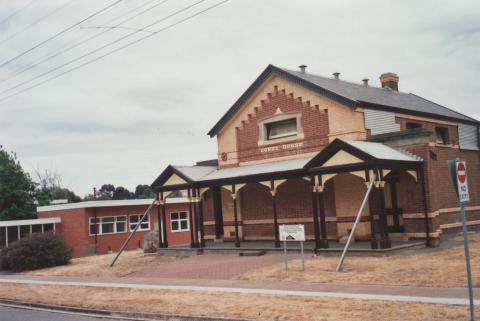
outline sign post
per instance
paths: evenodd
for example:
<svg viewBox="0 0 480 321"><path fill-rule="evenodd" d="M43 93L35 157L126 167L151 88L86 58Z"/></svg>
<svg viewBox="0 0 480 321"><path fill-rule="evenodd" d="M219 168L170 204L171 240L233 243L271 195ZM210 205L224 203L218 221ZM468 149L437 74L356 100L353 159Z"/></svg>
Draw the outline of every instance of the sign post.
<svg viewBox="0 0 480 321"><path fill-rule="evenodd" d="M304 247L303 243L305 240L305 229L303 224L299 224L295 225L279 225L279 237L280 241L283 241L284 245L284 250L285 270L288 271L287 245L287 242L295 241L300 242L301 256L301 266L302 266L301 270L304 271L305 267L304 266Z"/></svg>
<svg viewBox="0 0 480 321"><path fill-rule="evenodd" d="M455 160L447 161L454 187L458 196L460 205L463 236L464 240L464 250L466 262L467 277L470 309L470 321L475 321L474 310L474 303L472 279L470 262L469 247L467 224L464 203L470 201L467 178L466 162L462 160Z"/></svg>

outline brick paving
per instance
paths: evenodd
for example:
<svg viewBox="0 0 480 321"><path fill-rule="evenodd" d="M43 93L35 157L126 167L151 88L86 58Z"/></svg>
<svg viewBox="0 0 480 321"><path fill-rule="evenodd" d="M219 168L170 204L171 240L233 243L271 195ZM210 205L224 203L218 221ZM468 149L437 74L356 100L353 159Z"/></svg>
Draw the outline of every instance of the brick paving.
<svg viewBox="0 0 480 321"><path fill-rule="evenodd" d="M213 279L234 279L247 272L253 270L282 262L283 258L283 254L269 254L261 256L255 256L249 257L242 256L213 254L211 255L204 255L194 256L170 262L160 262L156 264L152 264L139 271L129 274L128 277L147 278L158 278Z"/></svg>

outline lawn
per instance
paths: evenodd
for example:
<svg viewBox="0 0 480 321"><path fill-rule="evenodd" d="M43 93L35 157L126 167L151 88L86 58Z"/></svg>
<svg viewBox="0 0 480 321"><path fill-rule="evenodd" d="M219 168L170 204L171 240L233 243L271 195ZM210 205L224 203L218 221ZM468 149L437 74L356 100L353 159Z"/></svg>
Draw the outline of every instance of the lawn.
<svg viewBox="0 0 480 321"><path fill-rule="evenodd" d="M436 304L412 303L324 298L312 298L288 296L259 295L211 292L207 293L167 290L158 291L134 289L117 289L61 286L3 284L0 288L0 298L4 298L35 302L102 309L133 312L147 312L174 315L222 317L271 321L285 320L300 321L361 321L370 320L407 321L420 320L424 321L443 320L467 320L468 310L466 306L451 306Z"/></svg>
<svg viewBox="0 0 480 321"><path fill-rule="evenodd" d="M413 249L404 251L400 253L381 257L347 256L344 265L344 271L340 273L334 272L340 255L311 257L307 258L305 264L306 268L305 272L298 271L300 267L300 260L296 259L289 263L292 270L285 272L283 263L263 268L244 274L241 278L247 280L267 280L339 283L366 284L401 285L447 287L466 287L466 279L464 251L461 236L455 236L443 244L441 248L429 249ZM472 271L474 284L480 283L480 234L476 233L469 236Z"/></svg>
<svg viewBox="0 0 480 321"><path fill-rule="evenodd" d="M140 249L135 251L125 251L119 258L113 267L111 269L109 266L116 254L111 254L91 256L72 259L69 265L55 267L25 272L21 274L43 276L64 276L87 277L122 277L139 270L153 263L175 260L176 258L172 256L167 256L147 255L146 257Z"/></svg>

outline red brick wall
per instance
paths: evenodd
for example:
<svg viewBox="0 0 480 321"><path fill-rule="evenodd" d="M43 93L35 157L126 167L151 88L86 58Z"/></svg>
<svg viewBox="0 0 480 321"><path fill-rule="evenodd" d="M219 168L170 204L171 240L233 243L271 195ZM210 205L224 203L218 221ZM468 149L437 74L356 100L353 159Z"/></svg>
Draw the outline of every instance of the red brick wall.
<svg viewBox="0 0 480 321"><path fill-rule="evenodd" d="M471 201L466 204L467 207L480 206L480 153L476 151L461 150L457 148L434 146L429 146L426 144L419 144L417 145L407 146L402 148L423 158L426 183L426 189L428 209L429 213L434 213L439 210L459 207L458 199L454 190L447 167L447 160L458 158L467 160L467 168L470 197ZM438 230L441 224L460 222L459 211L442 214L430 219L430 231L434 232ZM425 230L423 219L418 219L413 222L409 222L410 226L408 232L420 232ZM480 219L480 211L475 210L467 212L467 219L471 221Z"/></svg>
<svg viewBox="0 0 480 321"><path fill-rule="evenodd" d="M312 202L311 183L303 179L290 179L278 187L277 192L277 200L278 218L297 218L312 217Z"/></svg>
<svg viewBox="0 0 480 321"><path fill-rule="evenodd" d="M149 205L143 205L139 206L108 207L95 208L97 217L118 216L127 215L127 231L121 233L97 235L97 245L99 254L104 254L110 251L117 252L128 237L130 232L128 224L128 216L134 214L143 214L147 209ZM130 241L125 250L133 250L139 248L143 248L143 241L144 235L150 231L138 231ZM150 227L153 231L156 220L156 206L150 213L151 224ZM86 209L87 220L91 217L95 216L93 207ZM95 235L89 236L88 237L89 242L92 246L93 249L95 245ZM88 234L88 225L87 227L87 236Z"/></svg>
<svg viewBox="0 0 480 321"><path fill-rule="evenodd" d="M74 256L79 257L89 255L95 253L95 235L89 235L89 218L95 216L93 208L81 208L79 209L57 210L37 213L39 218L56 217L61 217L62 222L56 226L56 232L62 234L66 241L74 250ZM189 213L189 205L185 203L181 204L166 204L167 234L167 238L170 246L186 245L190 243L190 232L172 232L170 226L170 212L181 210L185 210ZM110 250L114 252L118 251L123 243L129 235L128 224L128 216L127 219L127 232L101 235L97 235L98 254L105 254ZM139 206L127 206L105 207L96 208L96 217L138 214L143 214L148 207L147 205L141 205ZM126 249L131 250L143 247L143 242L144 236L150 231L138 231L129 243ZM157 225L157 213L158 207L155 206L150 213L150 229L153 230Z"/></svg>
<svg viewBox="0 0 480 321"><path fill-rule="evenodd" d="M322 110L318 110L311 106L280 91L273 94L252 117L249 121L244 123L242 127L237 130L237 145L239 153L239 162L244 162L298 154L319 151L328 143L328 116L326 112ZM267 145L271 147L279 146L279 151L263 152L260 149L267 146L258 146L259 136L260 135L258 122L274 115L278 108L284 113L302 112L302 115L300 119L304 134L304 139L292 141L285 143L274 143ZM282 149L282 145L291 144L296 142L302 142L302 146L297 148Z"/></svg>
<svg viewBox="0 0 480 321"><path fill-rule="evenodd" d="M444 127L448 129L449 144L454 145L458 145L458 133L457 126L447 125L430 122L413 120L405 118L400 117L396 117L396 123L400 124L400 130L406 130L407 123L417 123L422 125L422 127L428 129L432 133L429 138L429 142L436 142L435 127Z"/></svg>
<svg viewBox="0 0 480 321"><path fill-rule="evenodd" d="M38 218L42 218L61 217L61 223L56 225L56 232L62 235L67 243L72 247L74 251L73 256L78 257L85 256L93 253L94 249L90 247L88 237L88 222L85 208L78 209L74 209L58 211L38 212Z"/></svg>
<svg viewBox="0 0 480 321"><path fill-rule="evenodd" d="M183 204L167 204L166 207L167 231L167 238L169 247L176 246L185 245L189 245L191 240L190 231L180 232L171 232L170 214L171 212L180 211L185 211L189 212L189 216L194 214L190 213L189 204L185 203ZM193 225L194 226L190 225L190 229L194 229L192 230L195 231L194 227L195 221L195 216L192 216Z"/></svg>

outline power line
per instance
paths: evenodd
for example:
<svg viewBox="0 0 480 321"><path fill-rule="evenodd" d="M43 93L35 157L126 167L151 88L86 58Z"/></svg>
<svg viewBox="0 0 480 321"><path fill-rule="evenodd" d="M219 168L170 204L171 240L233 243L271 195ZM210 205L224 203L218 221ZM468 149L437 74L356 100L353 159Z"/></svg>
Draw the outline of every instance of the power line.
<svg viewBox="0 0 480 321"><path fill-rule="evenodd" d="M58 7L47 14L36 20L19 31L0 41L0 45L12 39L21 34L27 30L38 24L40 22L48 18L57 12L63 9L75 1L76 0L71 0L66 3Z"/></svg>
<svg viewBox="0 0 480 321"><path fill-rule="evenodd" d="M49 74L80 60L93 54L101 50L111 46L130 37L134 35L150 28L172 17L190 9L195 6L200 4L207 0L200 0L196 2L180 9L151 23L144 27L140 28L117 39L99 47L89 52L71 60L56 67L38 75L30 79L20 83L16 85L6 89L0 92L0 95L27 84L33 81Z"/></svg>
<svg viewBox="0 0 480 321"><path fill-rule="evenodd" d="M100 32L88 38L83 39L70 46L68 46L76 40L69 42L55 51L49 53L45 56L43 56L38 60L15 73L13 75L2 80L0 80L0 84L12 79L27 71L32 69L37 66L54 58L77 47L94 39L114 29L108 29ZM170 0L162 0L161 2L154 5L140 12L135 14L124 20L123 20L114 26L117 27L143 14L148 12L161 5L165 3ZM152 0L143 3L139 6L132 9L128 12L134 12L148 4L159 0ZM125 16L123 12L122 14L114 18L107 21L107 24Z"/></svg>
<svg viewBox="0 0 480 321"><path fill-rule="evenodd" d="M47 82L51 81L85 66L92 63L104 58L116 52L124 49L149 38L182 23L183 23L191 19L215 8L231 0L223 0L198 12L169 25L143 37L110 51L100 56L83 63L77 66L67 70L61 73L46 79L38 83L23 89L12 94L4 97L0 99L0 103L1 102L42 85Z"/></svg>
<svg viewBox="0 0 480 321"><path fill-rule="evenodd" d="M79 25L84 22L98 15L114 6L125 0L118 0L113 3L109 5L89 16L61 31L41 42L27 50L8 60L0 64L0 68L5 66L32 51L46 43L52 40L65 33Z"/></svg>
<svg viewBox="0 0 480 321"><path fill-rule="evenodd" d="M22 11L29 7L35 0L29 1L26 5L15 11L11 14L5 18L1 21L0 20L0 25L4 24L6 22L18 14Z"/></svg>

